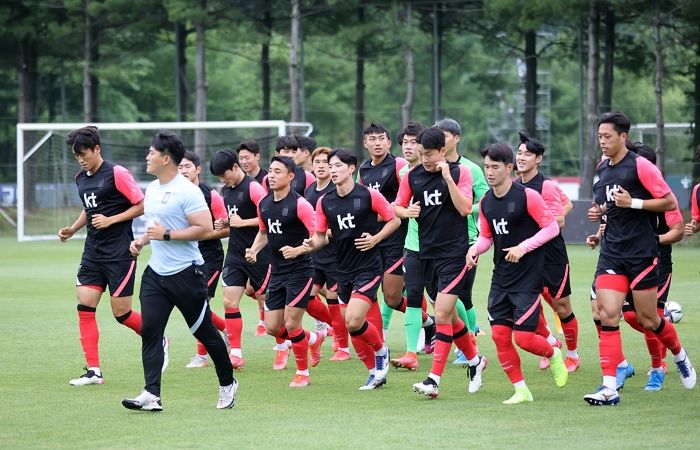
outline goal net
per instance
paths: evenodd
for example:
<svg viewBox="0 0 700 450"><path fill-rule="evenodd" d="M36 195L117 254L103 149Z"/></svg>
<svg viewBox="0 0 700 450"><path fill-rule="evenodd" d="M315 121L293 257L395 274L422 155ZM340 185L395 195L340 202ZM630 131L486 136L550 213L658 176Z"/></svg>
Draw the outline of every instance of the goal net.
<svg viewBox="0 0 700 450"><path fill-rule="evenodd" d="M19 123L17 127L17 241L57 239L57 232L62 227L71 225L79 215L82 207L74 179L80 168L65 141L67 134L86 124ZM201 180L214 187L221 183L209 173L208 163L214 152L226 148L235 149L242 140L255 139L260 146L261 166L266 167L274 150L275 141L278 136L289 134L309 135L313 129L310 123L303 123L272 120L268 121L194 122L130 123L93 123L100 131L102 158L125 167L132 173L143 190L154 178L145 172L145 156L157 130L166 129L181 135L188 150L198 152L202 161ZM144 225L142 220L134 219L134 234L143 233ZM75 237L85 237L84 229Z"/></svg>

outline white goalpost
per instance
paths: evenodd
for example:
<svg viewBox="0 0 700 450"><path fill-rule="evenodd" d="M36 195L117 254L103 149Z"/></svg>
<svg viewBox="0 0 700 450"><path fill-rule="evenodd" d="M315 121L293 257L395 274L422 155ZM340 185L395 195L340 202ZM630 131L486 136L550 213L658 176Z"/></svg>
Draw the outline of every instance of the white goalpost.
<svg viewBox="0 0 700 450"><path fill-rule="evenodd" d="M89 125L85 123L17 123L17 181L16 194L17 216L17 241L57 239L58 228L72 224L82 209L74 178L80 169L65 142L66 135L71 131ZM154 179L145 172L145 156L154 134L161 129L171 130L182 136L188 150L195 150L202 158L202 180L213 186L220 184L209 174L208 161L212 154L224 148L234 149L242 140L255 139L260 144L261 163L265 168L274 150L274 142L277 137L289 134L310 135L313 130L312 124L307 122L288 122L280 120L262 120L256 121L167 122L109 123L89 123L100 130L103 157L130 170L142 188ZM199 136L197 141L206 143L195 149L195 134ZM140 226L136 219L133 224L136 231Z"/></svg>

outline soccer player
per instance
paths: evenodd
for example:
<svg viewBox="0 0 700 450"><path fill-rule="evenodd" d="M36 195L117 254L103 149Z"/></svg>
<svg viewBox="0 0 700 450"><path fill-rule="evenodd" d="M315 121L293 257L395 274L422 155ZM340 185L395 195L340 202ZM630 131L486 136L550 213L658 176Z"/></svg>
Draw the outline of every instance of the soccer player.
<svg viewBox="0 0 700 450"><path fill-rule="evenodd" d="M386 384L390 355L381 335L381 321L372 323L366 320L372 304L377 302L377 292L381 278L382 270L378 244L392 234L399 226L400 220L396 217L392 206L379 192L355 183L353 176L357 166L357 159L349 150L337 149L330 154L330 171L335 190L324 195L318 202L316 209L316 232L304 244L314 251L328 244L327 232L330 228L337 249L338 299L346 305L345 322L358 357L369 370L369 377L359 390L371 390ZM376 216L381 216L384 223L382 228Z"/></svg>
<svg viewBox="0 0 700 450"><path fill-rule="evenodd" d="M112 311L117 321L137 333L141 334L141 314L132 310L132 298L135 276L136 259L129 253L129 243L133 240L132 219L143 214L143 194L131 174L123 167L104 160L101 154L100 136L97 128L89 126L73 131L65 139L82 169L76 176L76 183L84 208L73 225L59 229L58 236L63 243L86 225L87 235L78 272L76 285L80 340L87 364L86 373L78 378L70 380L69 384L76 386L103 384L98 348L99 334L96 318L96 310L105 287L109 286Z"/></svg>
<svg viewBox="0 0 700 450"><path fill-rule="evenodd" d="M317 148L317 141L309 136L299 135L295 135L298 145L298 149L294 156L294 161L297 166L306 171L313 172L312 155L313 151Z"/></svg>
<svg viewBox="0 0 700 450"><path fill-rule="evenodd" d="M311 255L314 267L314 282L312 290L313 302L319 300L317 294L321 293L326 299L331 317L331 323L333 330L334 348L334 354L329 360L334 361L344 361L350 359L349 340L344 318L344 310L347 305L339 303L337 292L337 250L333 240L330 240L328 245ZM305 198L315 209L318 204L318 200L324 195L335 190L335 186L331 181L328 158L332 150L327 147L320 147L315 149L312 154L313 170L317 180L305 190Z"/></svg>
<svg viewBox="0 0 700 450"><path fill-rule="evenodd" d="M398 217L417 219L420 245L419 256L422 269L422 278L426 280L427 290L435 300L436 339L431 371L424 381L413 385L413 391L431 398L436 398L439 393L439 385L453 341L467 356L469 367L469 393L475 393L480 389L482 382L482 373L488 363L487 358L479 356L473 341L469 337L466 325L458 317L455 306L459 294L462 290L467 269L464 256L469 245L466 217L471 211L472 205L471 175L467 168L457 163L445 162L445 140L443 131L435 127L419 131L416 138L419 145L421 164L410 171L402 178L395 205Z"/></svg>
<svg viewBox="0 0 700 450"><path fill-rule="evenodd" d="M201 167L201 160L195 152L186 151L184 156L178 167L179 172L192 183L199 187L203 194L212 218L212 226L216 220L225 220L229 217L220 193L200 181ZM205 262L207 281L208 297L210 301L215 295L224 260L224 253L221 239L228 236L228 229L214 230L208 239L200 240L198 244L199 249ZM206 350L201 342L197 342L196 354L186 366L186 368L199 368L208 366L208 358ZM225 332L225 319L212 311L212 319L218 331Z"/></svg>
<svg viewBox="0 0 700 450"><path fill-rule="evenodd" d="M245 361L243 357L241 341L243 324L240 308L240 302L248 283L252 286L256 300L262 305L264 301L269 275L270 253L266 250L258 254L256 263L252 264L245 260L245 250L251 246L258 231L257 206L259 202L266 194L261 185L243 172L236 154L228 148L215 153L210 162L210 172L221 180L224 185L222 194L229 216L227 221L216 221L215 229L230 228L228 247L222 275L226 328L230 349L230 359L234 369L239 370L244 367Z"/></svg>
<svg viewBox="0 0 700 450"><path fill-rule="evenodd" d="M638 320L648 333L655 333L665 347L671 350L679 372L683 386L690 389L696 385L696 373L678 338L675 328L670 322L658 316L656 306L658 275L657 263L658 249L655 226L657 213L674 209L676 205L670 189L656 167L647 160L627 150L625 144L630 126L630 120L620 112L604 113L599 119L598 138L602 152L609 158L598 165L600 189L596 199L596 204L589 209L589 219L598 219L604 211L606 215L606 225L601 244L601 249L596 271L596 290L602 325L599 347L603 384L596 392L584 396L584 400L592 405L614 405L620 403L620 397L616 387L616 370L618 362L622 359L622 346L619 327L620 314L627 292L631 289Z"/></svg>
<svg viewBox="0 0 700 450"><path fill-rule="evenodd" d="M257 253L268 245L272 255L271 262L271 274L265 304L266 309L265 318L267 332L272 336L291 340L298 370L289 386L297 388L305 387L309 385L308 354L310 350L312 357L311 365L315 366L320 361L320 348L325 335L306 332L302 327L302 320L311 292L313 281L313 266L306 247L302 244L315 230L315 220L313 208L305 199L291 189L290 185L294 175L295 164L291 158L277 156L272 158L268 174L271 192L258 203L259 230L253 243L246 251L246 260L250 263L255 263Z"/></svg>
<svg viewBox="0 0 700 450"><path fill-rule="evenodd" d="M142 318L142 356L145 384L144 390L137 397L121 401L123 406L129 409L152 411L162 411L162 405L160 396L163 353L161 346L164 331L173 308L179 309L192 333L204 346L214 362L220 387L217 408L224 409L234 407L238 384L227 356L225 344L212 322L208 299L204 261L199 251L197 241L208 238L213 232L211 214L201 191L178 172L178 167L185 153L185 145L179 136L167 131L160 131L155 136L146 158L146 171L157 178L146 189L144 204L144 214L149 224L144 235L130 243L130 252L137 257L145 245L152 244L152 254L142 276L140 295Z"/></svg>
<svg viewBox="0 0 700 450"><path fill-rule="evenodd" d="M257 181L261 186L265 176L268 172L260 167L260 151L258 143L253 139L241 141L236 150L241 167L246 174Z"/></svg>
<svg viewBox="0 0 700 450"><path fill-rule="evenodd" d="M691 221L685 225L684 231L684 235L689 236L693 235L700 230L700 197L699 193L700 187L700 182L694 186L692 193L690 202L691 204Z"/></svg>
<svg viewBox="0 0 700 450"><path fill-rule="evenodd" d="M542 296L545 300L554 310L560 319L567 347L565 365L568 371L572 372L578 369L580 365L580 358L577 351L578 331L578 322L572 309L570 298L571 293L568 256L564 239L559 231L556 237L543 246L545 255L545 264L543 268L544 286ZM561 192L556 183L543 175L539 170L539 166L543 158L545 148L539 140L528 137L523 132L519 133L520 142L516 157L517 168L520 176L515 182L539 193L542 197L556 220L560 230L565 225L565 215L561 197ZM539 321L538 332L546 338L550 344L561 346L560 342L550 334L541 311ZM543 357L540 364L541 369L549 368L549 359Z"/></svg>
<svg viewBox="0 0 700 450"><path fill-rule="evenodd" d="M506 144L496 143L488 146L481 151L487 181L491 188L482 199L480 206L480 237L467 253L467 264L471 267L476 265L478 256L494 245L494 268L488 300L488 312L492 330L492 338L495 343L500 363L515 389L514 395L502 403L511 405L533 401L533 397L524 380L521 370L520 358L513 342L528 352L549 358L551 370L555 383L559 387L564 387L569 377L560 349L552 346L544 337L534 334L539 319L540 297L543 287L542 269L545 261L544 244L554 238L559 232L559 227L540 194L533 190L512 182L511 175L514 164L513 152Z"/></svg>
<svg viewBox="0 0 700 450"><path fill-rule="evenodd" d="M295 161L296 155L299 151L299 144L294 136L281 136L277 138L275 149L278 156L285 156L294 159ZM295 170L295 175L291 186L294 191L303 196L305 191L315 180L315 178L313 174L296 165ZM269 184L266 179L262 184L265 189L269 191Z"/></svg>

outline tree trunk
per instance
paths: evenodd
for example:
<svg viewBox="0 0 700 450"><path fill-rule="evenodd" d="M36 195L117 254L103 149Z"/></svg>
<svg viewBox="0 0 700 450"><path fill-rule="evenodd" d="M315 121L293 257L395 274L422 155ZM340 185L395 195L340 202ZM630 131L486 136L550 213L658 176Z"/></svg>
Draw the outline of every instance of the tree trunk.
<svg viewBox="0 0 700 450"><path fill-rule="evenodd" d="M415 70L414 51L412 46L409 42L404 45L404 50L406 69L406 96L401 108L402 114L402 127L405 127L411 119L413 106L415 97ZM412 10L412 6L410 2L405 2L405 29L411 34L413 20L412 19L413 14Z"/></svg>
<svg viewBox="0 0 700 450"><path fill-rule="evenodd" d="M272 25L273 27L271 9L272 7L269 1L266 1L263 21L263 25L265 36L261 50L261 67L262 89L262 120L269 120L271 117L270 107L271 95L271 82L270 78L271 74L269 53L270 49L270 42L272 38Z"/></svg>
<svg viewBox="0 0 700 450"><path fill-rule="evenodd" d="M98 121L97 107L98 87L98 80L93 71L93 64L97 62L98 57L97 26L93 23L93 19L89 12L90 1L87 0L85 8L84 35L84 59L83 82L84 122L93 122Z"/></svg>
<svg viewBox="0 0 700 450"><path fill-rule="evenodd" d="M605 14L605 46L604 67L603 80L602 95L600 107L600 113L612 111L612 102L614 75L614 61L615 39L615 13L612 7L608 4Z"/></svg>
<svg viewBox="0 0 700 450"><path fill-rule="evenodd" d="M290 39L290 60L289 69L290 85L291 121L300 121L299 85L298 74L298 43L299 37L300 15L299 0L292 0L291 28Z"/></svg>
<svg viewBox="0 0 700 450"><path fill-rule="evenodd" d="M655 23L655 81L654 86L656 105L656 128L657 140L656 144L657 166L662 173L664 172L665 144L664 122L663 111L663 91L662 87L663 79L663 52L661 31L662 23L661 13L657 11L657 19Z"/></svg>
<svg viewBox="0 0 700 450"><path fill-rule="evenodd" d="M433 121L435 122L440 119L441 114L440 110L441 100L441 62L442 36L441 17L439 12L437 3L433 3L433 60L433 64L432 79L433 83L432 90L432 111Z"/></svg>
<svg viewBox="0 0 700 450"><path fill-rule="evenodd" d="M206 73L205 42L206 32L204 19L199 19L195 25L196 41L196 47L195 66L196 77L195 120L199 122L203 122L207 120L207 86ZM200 129L196 129L194 135L194 140L195 152L204 160L206 159L207 149L207 141L206 130ZM201 5L202 9L206 11L206 0L202 0Z"/></svg>
<svg viewBox="0 0 700 450"><path fill-rule="evenodd" d="M693 182L696 183L700 180L700 127L697 125L700 124L700 24L696 30L696 55L695 64L693 100L694 100L693 140L692 173Z"/></svg>
<svg viewBox="0 0 700 450"><path fill-rule="evenodd" d="M595 2L591 2L589 15L588 34L589 47L588 56L588 71L587 75L588 87L588 111L587 115L588 129L586 149L579 193L580 199L592 199L592 188L598 154L597 149L598 93L599 49L598 38L599 40L599 14Z"/></svg>
<svg viewBox="0 0 700 450"><path fill-rule="evenodd" d="M356 45L356 75L355 98L355 153L362 160L363 149L362 144L363 139L364 123L365 118L364 113L364 95L365 91L364 76L365 44L364 35L361 35ZM358 22L361 26L364 21L364 7L360 6L357 11Z"/></svg>
<svg viewBox="0 0 700 450"><path fill-rule="evenodd" d="M537 92L538 88L537 73L536 35L536 30L528 30L525 35L525 62L526 66L525 89L525 100L524 125L528 135L533 137L537 136L537 126L536 122L537 112Z"/></svg>
<svg viewBox="0 0 700 450"><path fill-rule="evenodd" d="M184 24L180 22L175 22L175 29L176 53L175 79L176 97L176 121L186 121L187 115L187 103L188 95L186 71L186 45L187 31Z"/></svg>
<svg viewBox="0 0 700 450"><path fill-rule="evenodd" d="M37 118L37 96L38 74L38 48L37 41L31 37L25 37L20 41L19 62L19 91L18 114L18 122L22 123L35 122ZM24 177L24 199L25 211L33 210L36 206L35 182L37 178L36 171L36 166L30 165L26 165ZM25 147L23 151L25 152L32 147L35 140L33 134L25 132Z"/></svg>

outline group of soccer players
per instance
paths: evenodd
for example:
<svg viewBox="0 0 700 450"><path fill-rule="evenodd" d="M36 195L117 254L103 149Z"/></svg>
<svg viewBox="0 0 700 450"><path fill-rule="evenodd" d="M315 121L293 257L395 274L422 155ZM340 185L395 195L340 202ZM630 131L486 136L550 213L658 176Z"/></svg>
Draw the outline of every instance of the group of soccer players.
<svg viewBox="0 0 700 450"><path fill-rule="evenodd" d="M212 357L221 388L217 409L233 407L238 386L232 371L243 369L241 300L246 293L260 303L258 330L275 337L273 370L285 369L291 348L297 368L289 387L302 388L310 384L310 368L320 363L322 342L333 332L333 362L350 360L349 341L369 374L359 390L373 390L386 384L389 366L417 371L420 333L424 333L423 349L434 357L426 379L413 385L415 393L436 398L453 341L467 369L468 393L479 392L489 359L478 350L476 317L471 294L480 255L494 245L494 268L488 300L488 316L499 362L516 391L504 404L530 403L534 399L523 377L517 346L542 358L539 368L550 369L556 386L565 387L570 373L579 369L578 322L570 303L569 261L561 231L572 204L557 184L538 171L546 148L538 141L521 133L516 155L507 144L491 144L482 150L483 168L456 152L462 130L453 119L443 119L428 129L412 121L397 134L403 157L392 156L390 132L380 123L370 123L363 135L369 159L360 165L352 151L318 146L310 137L280 136L267 172L260 167L260 148L253 139L215 153L209 164L210 172L224 183L220 193L200 181L201 161L171 132L158 132L147 155L147 171L157 177L143 194L127 169L102 159L98 130L90 126L75 131L66 138L82 168L76 179L84 210L74 224L58 231L63 242L86 225L88 233L77 281L80 338L87 364L85 375L70 381L71 385L102 384L95 313L102 292L109 286L115 319L141 335L145 388L139 396L121 402L129 409L161 411L160 375L167 365L169 341L163 334L172 307L178 307L198 341L195 355L186 368L204 367ZM700 229L698 186L693 191L693 221L683 228L676 199L642 147L627 142L630 121L621 113L601 115L598 134L602 152L589 220L603 223L588 245L602 245L592 295L593 316L598 330L603 385L583 399L594 406L620 403L619 389L634 371L622 353L619 326L621 316L645 336L652 363L647 390L660 390L663 381L665 349L670 349L685 388L694 388L697 375L671 323L663 317L663 303L670 287L670 244ZM406 354L392 360L383 336L394 311L405 313ZM141 315L131 309L137 255L149 242L154 247L140 287ZM546 323L540 297L558 314L564 334L567 354ZM208 305L221 275L225 317L213 313ZM130 221L143 213L149 223L145 235L134 239ZM305 311L316 320L316 330L303 330L302 321ZM228 236L226 258L220 241ZM381 309L377 296L381 286L384 300Z"/></svg>

